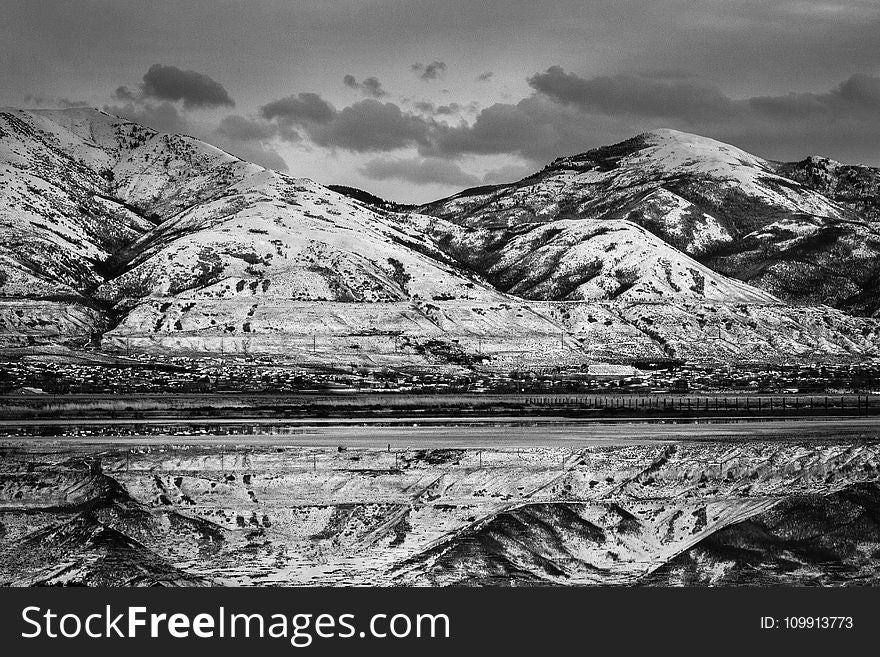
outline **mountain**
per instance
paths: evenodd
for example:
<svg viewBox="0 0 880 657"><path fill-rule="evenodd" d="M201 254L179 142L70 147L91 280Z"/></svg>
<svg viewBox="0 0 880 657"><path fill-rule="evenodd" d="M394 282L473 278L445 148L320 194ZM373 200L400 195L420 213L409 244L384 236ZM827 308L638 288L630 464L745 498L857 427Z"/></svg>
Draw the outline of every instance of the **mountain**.
<svg viewBox="0 0 880 657"><path fill-rule="evenodd" d="M847 167L816 158L792 165L767 161L719 141L671 130L655 130L623 142L575 156L558 159L539 172L513 184L476 188L419 208L419 226L458 261L480 273L500 289L532 299L554 300L628 297L656 299L672 288L678 296L766 303L770 295L797 304L826 304L862 315L880 311L880 219L878 215L878 170L864 167ZM725 283L719 273L750 284L753 288Z"/></svg>
<svg viewBox="0 0 880 657"><path fill-rule="evenodd" d="M846 311L875 312L876 288L862 282L876 270L873 218L857 219L862 196L877 188L852 182L853 174L836 174L840 182L808 185L782 176L783 168L718 142L671 131L649 133L623 143L552 163L543 171L513 185L476 189L413 210L349 188L330 188L258 167L190 136L164 134L94 109L6 111L0 113L0 343L10 348L44 342L99 343L106 349L136 349L194 353L261 352L319 365L470 367L478 363L503 370L551 366L580 366L598 358L853 359L876 353L879 331L876 323L821 304L835 303ZM837 246L821 251L832 267L852 266L846 285L829 273L826 295L801 280L800 297L774 283L799 237L784 248L774 230L794 222L838 230ZM709 199L747 198L789 213L772 225L733 204L705 210ZM750 277L739 270L757 239L768 265ZM862 245L845 256L841 245L862 236ZM805 266L798 270L807 278L816 272Z"/></svg>
<svg viewBox="0 0 880 657"><path fill-rule="evenodd" d="M67 315L73 325L77 314L93 315L90 322L101 330L101 320L127 328L128 314L136 307L132 320L157 332L166 324L185 330L249 331L248 323L261 321L254 306L270 307L273 302L393 302L440 298L496 302L505 298L474 276L429 255L433 245L403 234L366 206L308 180L298 180L242 161L208 144L186 136L162 134L95 110L80 109L59 111L8 111L0 114L2 214L0 218L3 296L20 304L4 314L6 327L13 330L16 316L23 331L47 324L37 313ZM180 317L202 303L222 309ZM227 320L233 309L242 309L234 327ZM164 299L162 304L141 303L146 299Z"/></svg>

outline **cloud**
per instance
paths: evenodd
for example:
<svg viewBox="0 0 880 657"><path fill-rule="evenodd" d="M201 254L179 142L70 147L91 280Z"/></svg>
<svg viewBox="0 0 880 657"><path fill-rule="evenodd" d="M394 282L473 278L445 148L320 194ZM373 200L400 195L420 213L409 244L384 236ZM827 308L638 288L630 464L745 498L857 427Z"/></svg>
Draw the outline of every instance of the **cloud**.
<svg viewBox="0 0 880 657"><path fill-rule="evenodd" d="M672 127L727 141L762 156L776 159L799 158L811 153L820 153L844 159L875 160L880 141L880 77L857 72L827 92L796 92L785 94L734 98L715 88L672 80L652 80L620 75L583 78L554 66L527 79L537 94L561 107L576 108L585 117L593 119L603 117L620 127L629 126L632 133L658 127Z"/></svg>
<svg viewBox="0 0 880 657"><path fill-rule="evenodd" d="M144 76L140 89L143 97L166 101L181 101L186 109L234 106L234 102L223 85L204 74L190 70L183 70L175 66L157 64L153 64ZM117 90L117 93L132 93L123 87Z"/></svg>
<svg viewBox="0 0 880 657"><path fill-rule="evenodd" d="M729 128L749 120L779 121L791 125L792 120L821 117L837 120L852 118L866 118L880 107L880 78L860 73L854 74L826 93L805 92L734 99L715 88L674 81L659 81L624 75L583 78L553 65L547 71L528 77L528 83L536 92L560 104L574 106L589 114L620 115L655 118L669 118L697 125L725 124ZM880 115L874 117L880 124Z"/></svg>
<svg viewBox="0 0 880 657"><path fill-rule="evenodd" d="M487 72L480 73L476 78L477 81L482 82L487 82L491 80L494 76L494 72L490 71L485 71Z"/></svg>
<svg viewBox="0 0 880 657"><path fill-rule="evenodd" d="M337 115L336 109L328 102L315 93L307 92L273 101L261 107L260 112L261 116L268 120L277 120L281 123L290 125L295 124L327 124L334 120Z"/></svg>
<svg viewBox="0 0 880 657"><path fill-rule="evenodd" d="M841 84L834 93L842 99L869 108L873 108L880 109L880 77L873 77L862 73L858 73L853 75Z"/></svg>
<svg viewBox="0 0 880 657"><path fill-rule="evenodd" d="M359 83L353 75L348 74L343 77L344 86L357 90L370 97L377 98L388 96L388 92L384 90L381 83L377 77L373 76L366 78Z"/></svg>
<svg viewBox="0 0 880 657"><path fill-rule="evenodd" d="M838 151L864 159L875 158L880 142L880 78L861 73L854 74L825 93L808 92L735 98L716 88L673 76L651 78L632 75L582 77L556 66L527 78L533 93L515 103L497 103L479 110L471 121L446 122L437 118L462 113L463 107L457 104L439 105L427 100L416 101L409 112L392 103L365 99L338 110L315 94L301 94L270 103L262 108L262 118L301 132L316 145L364 153L413 149L427 162L474 156L512 156L533 169L557 157L578 153L627 138L647 130L669 127L717 138L770 159L799 159L813 152L835 157ZM528 171L521 169L486 174L488 182ZM447 169L441 172L451 178L472 175ZM372 169L374 175L391 170L387 163ZM409 182L427 174L411 173Z"/></svg>
<svg viewBox="0 0 880 657"><path fill-rule="evenodd" d="M564 71L560 66L554 66L541 73L536 74L527 79L530 86L538 92L560 103L576 105L584 111L608 114L620 113L647 116L695 118L713 117L730 115L734 110L734 102L717 89L683 82L665 82L625 75L601 76L586 79Z"/></svg>
<svg viewBox="0 0 880 657"><path fill-rule="evenodd" d="M339 148L355 152L372 152L389 151L419 144L427 145L432 123L419 116L403 111L396 104L367 99L352 104L339 111L318 95L313 93L301 93L297 95L275 101L261 107L260 114L264 119L273 120L280 126L295 127L304 131L315 144L331 148Z"/></svg>
<svg viewBox="0 0 880 657"><path fill-rule="evenodd" d="M169 102L163 102L158 104L137 102L130 102L120 105L105 105L103 109L107 112L151 128L160 132L171 133L191 133L191 127L187 120L182 116L175 105Z"/></svg>
<svg viewBox="0 0 880 657"><path fill-rule="evenodd" d="M338 110L315 93L302 93L271 102L261 108L260 116L280 128L302 132L316 145L334 149L338 148L354 152L387 152L413 147L424 157L451 159L474 154L515 154L536 163L555 158L573 143L595 142L598 129L593 121L585 121L582 113L537 95L526 98L516 104L497 104L479 111L471 124L461 121L453 126L434 117L452 115L477 106L464 108L456 103L438 106L428 100L414 103L415 112L404 111L394 103L365 99Z"/></svg>
<svg viewBox="0 0 880 657"><path fill-rule="evenodd" d="M92 107L88 101L80 100L73 100L63 97L53 97L27 94L24 98L25 103L40 107L57 107L65 109L87 107Z"/></svg>
<svg viewBox="0 0 880 657"><path fill-rule="evenodd" d="M113 95L114 99L124 102L141 102L143 99L141 94L130 89L126 86L118 86Z"/></svg>
<svg viewBox="0 0 880 657"><path fill-rule="evenodd" d="M244 160L278 171L288 171L288 166L284 159L271 147L271 142L275 137L287 135L290 141L288 128L271 123L236 115L227 115L217 124L191 123L172 102L154 103L139 101L104 106L104 111L127 119L161 132L175 134L188 134L214 145Z"/></svg>
<svg viewBox="0 0 880 657"><path fill-rule="evenodd" d="M366 177L375 180L397 180L421 185L426 184L438 184L462 186L473 186L482 182L479 177L465 172L456 163L447 160L416 158L392 159L378 158L369 161L359 169L360 173Z"/></svg>
<svg viewBox="0 0 880 657"><path fill-rule="evenodd" d="M497 103L481 110L476 116L472 123L463 123L453 126L437 123L433 126L430 145L421 149L423 154L455 158L464 155L483 155L504 154L517 155L537 164L571 152L571 148L581 144L591 144L602 143L603 129L606 136L615 134L615 130L607 130L607 120L592 120L575 108L563 106L549 99L539 96L530 96L514 104L506 103Z"/></svg>
<svg viewBox="0 0 880 657"><path fill-rule="evenodd" d="M326 125L309 131L310 136L318 145L338 147L357 152L387 151L427 142L430 125L419 117L402 111L397 105L368 99L353 104L339 111L334 120Z"/></svg>
<svg viewBox="0 0 880 657"><path fill-rule="evenodd" d="M417 101L413 103L413 107L423 113L439 116L456 114L462 110L462 106L457 103L452 103L441 105L437 105L430 101Z"/></svg>
<svg viewBox="0 0 880 657"><path fill-rule="evenodd" d="M410 69L419 76L418 77L424 81L428 81L435 80L445 74L447 67L445 63L440 61L434 61L428 64L416 63L411 65Z"/></svg>

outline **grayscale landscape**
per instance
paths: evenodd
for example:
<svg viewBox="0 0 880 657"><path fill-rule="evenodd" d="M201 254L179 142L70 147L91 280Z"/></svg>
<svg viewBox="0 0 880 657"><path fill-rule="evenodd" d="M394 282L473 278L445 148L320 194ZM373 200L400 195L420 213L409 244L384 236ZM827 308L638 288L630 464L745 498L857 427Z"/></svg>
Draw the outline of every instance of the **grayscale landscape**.
<svg viewBox="0 0 880 657"><path fill-rule="evenodd" d="M719 7L632 16L621 6L584 15L585 7L505 7L504 13L434 2L435 23L390 29L406 19L385 0L338 15L347 2L248 10L260 31L216 8L156 25L123 2L104 18L89 9L48 13L38 30L18 7L0 25L4 71L0 107L0 586L679 586L872 585L880 583L880 102L880 14L873 3L782 3L735 18ZM133 24L154 35L109 50L103 39L67 39L105 24L99 33L128 35ZM211 36L166 37L196 20ZM154 60L166 52L199 63L196 70Z"/></svg>

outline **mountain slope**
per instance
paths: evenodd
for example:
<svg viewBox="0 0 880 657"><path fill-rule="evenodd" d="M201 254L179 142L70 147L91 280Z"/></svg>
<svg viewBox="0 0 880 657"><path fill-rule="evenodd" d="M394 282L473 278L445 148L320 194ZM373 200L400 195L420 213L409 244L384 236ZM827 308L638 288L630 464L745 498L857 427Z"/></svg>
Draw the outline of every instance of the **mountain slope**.
<svg viewBox="0 0 880 657"><path fill-rule="evenodd" d="M0 285L3 296L50 298L65 296L80 300L102 281L97 266L113 252L152 228L152 224L112 197L112 167L121 149L155 136L152 132L133 124L93 111L34 112L4 111L0 115L0 226L1 233L0 254L4 272Z"/></svg>
<svg viewBox="0 0 880 657"><path fill-rule="evenodd" d="M459 226L455 222L418 215L410 215L406 218L411 231L430 234L439 245L464 265L479 271L501 290L527 299L540 300L575 301L581 300L670 301L692 300L737 303L779 303L775 296L736 280L720 275L674 248L643 228L627 220L563 219L516 226L488 225L477 219L473 228Z"/></svg>
<svg viewBox="0 0 880 657"><path fill-rule="evenodd" d="M641 258L648 271L638 270L637 283L662 289L663 271L697 269L692 263L664 250L664 244L644 235L638 226L700 262L718 273L742 280L785 300L801 303L823 303L869 315L880 310L877 288L880 259L880 228L873 213L863 211L876 203L876 184L851 185L841 194L826 196L820 186L800 184L794 166L768 162L721 142L671 130L656 130L615 145L556 160L540 172L510 185L476 188L417 209L434 220L418 220L453 257L479 271L502 290L522 289L531 298L549 299L615 297L615 287L609 276L622 261L606 231L616 232L615 244L642 243ZM531 256L529 246L550 236L556 243L526 282L508 264ZM687 290L675 294L700 298Z"/></svg>

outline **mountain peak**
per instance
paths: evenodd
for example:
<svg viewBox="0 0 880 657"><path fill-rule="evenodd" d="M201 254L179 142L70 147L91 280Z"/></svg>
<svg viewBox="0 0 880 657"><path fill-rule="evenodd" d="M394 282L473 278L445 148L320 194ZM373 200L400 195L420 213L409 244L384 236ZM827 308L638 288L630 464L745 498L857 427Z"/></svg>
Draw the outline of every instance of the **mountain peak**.
<svg viewBox="0 0 880 657"><path fill-rule="evenodd" d="M671 129L657 129L642 134L637 137L645 143L645 147L640 151L649 159L662 162L667 166L693 166L698 160L702 166L723 163L738 167L755 167L763 170L768 166L765 160L727 143L707 137Z"/></svg>
<svg viewBox="0 0 880 657"><path fill-rule="evenodd" d="M641 133L637 136L644 139L671 140L702 139L708 139L694 133L690 133L670 128L655 128Z"/></svg>

